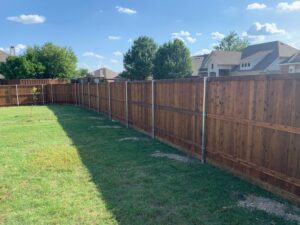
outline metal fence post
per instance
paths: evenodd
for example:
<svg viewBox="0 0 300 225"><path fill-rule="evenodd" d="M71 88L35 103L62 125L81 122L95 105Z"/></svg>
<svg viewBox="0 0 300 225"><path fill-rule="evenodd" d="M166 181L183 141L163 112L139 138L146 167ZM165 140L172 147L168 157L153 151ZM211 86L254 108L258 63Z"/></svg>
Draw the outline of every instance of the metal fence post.
<svg viewBox="0 0 300 225"><path fill-rule="evenodd" d="M16 85L16 92L17 104L19 107L19 98L18 89L18 85Z"/></svg>
<svg viewBox="0 0 300 225"><path fill-rule="evenodd" d="M100 109L99 96L99 81L97 84L97 109L98 113L100 113Z"/></svg>
<svg viewBox="0 0 300 225"><path fill-rule="evenodd" d="M207 77L204 77L203 84L203 101L202 124L202 130L201 147L201 161L202 163L206 163L206 118L207 100Z"/></svg>
<svg viewBox="0 0 300 225"><path fill-rule="evenodd" d="M108 99L109 113L109 119L112 119L111 104L111 97L110 86L110 82L108 82Z"/></svg>
<svg viewBox="0 0 300 225"><path fill-rule="evenodd" d="M91 103L90 94L90 83L88 81L88 90L89 104L89 110L90 108Z"/></svg>
<svg viewBox="0 0 300 225"><path fill-rule="evenodd" d="M42 83L42 96L43 104L45 104L44 93L44 85Z"/></svg>
<svg viewBox="0 0 300 225"><path fill-rule="evenodd" d="M152 137L154 140L155 136L155 82L156 81L152 80L152 85L151 83L152 89Z"/></svg>
<svg viewBox="0 0 300 225"><path fill-rule="evenodd" d="M53 85L52 84L50 85L51 89L51 96L52 104L54 102L53 99L53 86L52 88Z"/></svg>
<svg viewBox="0 0 300 225"><path fill-rule="evenodd" d="M125 107L126 117L126 123L127 129L129 127L128 112L128 81L126 81L125 84L125 97L126 101L125 105L126 109Z"/></svg>

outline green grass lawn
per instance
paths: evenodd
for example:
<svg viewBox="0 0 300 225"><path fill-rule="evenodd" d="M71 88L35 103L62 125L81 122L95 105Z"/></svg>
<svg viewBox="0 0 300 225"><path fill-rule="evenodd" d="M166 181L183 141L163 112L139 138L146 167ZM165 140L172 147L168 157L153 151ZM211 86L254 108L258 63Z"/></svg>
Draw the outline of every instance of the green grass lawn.
<svg viewBox="0 0 300 225"><path fill-rule="evenodd" d="M209 165L203 165L199 163L185 163L165 158L157 158L151 157L152 153L158 150L167 153L184 154L168 146L153 140L136 131L124 127L118 128L110 128L106 126L122 126L115 122L110 121L103 117L99 117L96 113L74 106L55 106L48 106L0 108L0 224L101 224L105 225L114 224L181 224L224 224L261 225L272 224L296 224L258 210L251 210L239 207L237 203L244 195L251 194L267 197L283 202L267 192L238 178ZM141 141L117 141L125 137L141 137Z"/></svg>

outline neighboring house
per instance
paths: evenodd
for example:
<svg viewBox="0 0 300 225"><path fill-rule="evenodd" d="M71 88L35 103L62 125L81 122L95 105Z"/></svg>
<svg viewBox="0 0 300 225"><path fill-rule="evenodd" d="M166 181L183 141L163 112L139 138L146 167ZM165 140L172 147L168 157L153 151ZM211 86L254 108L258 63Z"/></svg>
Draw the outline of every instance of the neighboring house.
<svg viewBox="0 0 300 225"><path fill-rule="evenodd" d="M198 76L200 75L199 71L200 72L199 70L201 67L204 61L209 55L207 54L203 55L195 56L192 57L192 76Z"/></svg>
<svg viewBox="0 0 300 225"><path fill-rule="evenodd" d="M206 56L199 70L200 77L201 76L217 76L215 77L224 76L229 76L231 71L233 70L233 68L240 64L241 52L231 51L212 51L210 55Z"/></svg>
<svg viewBox="0 0 300 225"><path fill-rule="evenodd" d="M118 75L119 74L107 68L104 67L89 73L84 77L79 79L81 83L82 82L85 83L89 82L98 83L101 81L105 80L107 81L114 80Z"/></svg>
<svg viewBox="0 0 300 225"><path fill-rule="evenodd" d="M271 74L278 74L282 73L282 63L287 63L287 59L288 60L292 61L294 55L300 51L288 45L278 41L273 42L265 43L255 45L251 45L244 49L240 52L226 51L214 51L208 56L194 56L192 61L195 66L193 69L193 74L196 74L196 68L197 66L199 71L198 75L203 76L235 76L248 75ZM197 59L201 57L205 57L200 67ZM297 72L298 65L294 68ZM295 56L294 59L298 59L299 56Z"/></svg>
<svg viewBox="0 0 300 225"><path fill-rule="evenodd" d="M289 74L296 73L300 73L300 51L298 51L298 52L284 61L280 64L281 72L284 74L286 74L291 73Z"/></svg>
<svg viewBox="0 0 300 225"><path fill-rule="evenodd" d="M10 55L6 53L5 52L0 50L0 63L5 62L7 57ZM4 79L5 77L4 76L0 74L0 79Z"/></svg>
<svg viewBox="0 0 300 225"><path fill-rule="evenodd" d="M273 42L265 43L250 46L242 50L242 55L239 66L236 67L231 73L231 75L248 75L269 74L281 74L280 64L285 61L296 53L298 52L298 50L288 45L278 41Z"/></svg>

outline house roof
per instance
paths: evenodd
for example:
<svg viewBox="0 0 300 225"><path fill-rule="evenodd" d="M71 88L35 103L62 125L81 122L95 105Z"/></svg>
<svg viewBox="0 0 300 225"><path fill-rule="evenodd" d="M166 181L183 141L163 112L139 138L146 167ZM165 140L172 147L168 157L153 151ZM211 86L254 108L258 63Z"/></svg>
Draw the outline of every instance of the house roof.
<svg viewBox="0 0 300 225"><path fill-rule="evenodd" d="M299 51L293 55L282 62L281 64L287 64L300 63L300 51Z"/></svg>
<svg viewBox="0 0 300 225"><path fill-rule="evenodd" d="M199 73L199 69L202 67L203 63L205 60L209 55L207 54L203 55L193 56L192 59L192 72L193 70L192 76L197 76Z"/></svg>
<svg viewBox="0 0 300 225"><path fill-rule="evenodd" d="M289 57L293 55L298 52L298 50L288 45L278 41L273 41L275 42L271 42L253 45L249 46L242 50L242 54L241 59L243 61L250 58L258 55L263 56L261 61L256 64L252 69L247 71L259 71L267 69L277 58L281 58L281 59ZM234 71L240 71L240 67L235 67Z"/></svg>
<svg viewBox="0 0 300 225"><path fill-rule="evenodd" d="M98 77L108 79L113 79L117 77L118 75L119 74L115 72L110 69L104 67L102 68L101 68L90 73L90 75L94 77Z"/></svg>
<svg viewBox="0 0 300 225"><path fill-rule="evenodd" d="M215 64L224 65L236 65L240 64L241 54L241 52L233 51L213 51L208 58L213 58L213 60Z"/></svg>
<svg viewBox="0 0 300 225"><path fill-rule="evenodd" d="M5 62L7 57L10 55L5 52L0 50L0 62Z"/></svg>

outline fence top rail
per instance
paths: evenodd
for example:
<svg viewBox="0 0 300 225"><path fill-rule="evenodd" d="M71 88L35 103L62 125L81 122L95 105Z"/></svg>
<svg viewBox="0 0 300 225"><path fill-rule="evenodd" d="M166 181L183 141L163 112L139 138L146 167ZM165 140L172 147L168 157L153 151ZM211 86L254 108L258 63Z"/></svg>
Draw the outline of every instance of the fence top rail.
<svg viewBox="0 0 300 225"><path fill-rule="evenodd" d="M16 85L19 87L30 87L43 86L50 85L48 84L14 84L12 85L0 85L0 88L12 87L16 87ZM55 84L58 85L64 85L62 84Z"/></svg>
<svg viewBox="0 0 300 225"><path fill-rule="evenodd" d="M211 81L248 81L255 80L253 81L266 80L300 80L300 73L295 73L297 74L277 74L259 75L251 75L237 76L219 77L208 77L208 80Z"/></svg>

